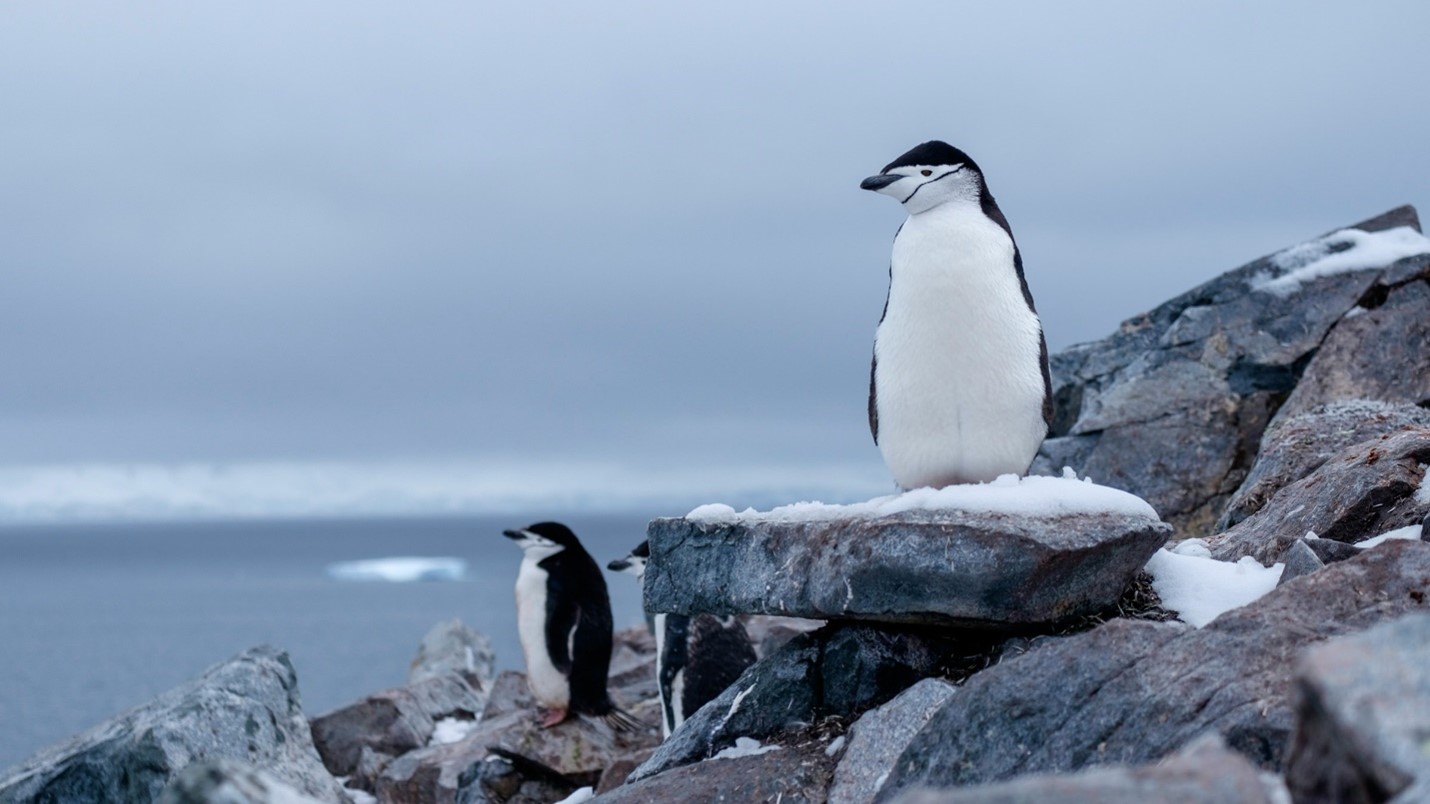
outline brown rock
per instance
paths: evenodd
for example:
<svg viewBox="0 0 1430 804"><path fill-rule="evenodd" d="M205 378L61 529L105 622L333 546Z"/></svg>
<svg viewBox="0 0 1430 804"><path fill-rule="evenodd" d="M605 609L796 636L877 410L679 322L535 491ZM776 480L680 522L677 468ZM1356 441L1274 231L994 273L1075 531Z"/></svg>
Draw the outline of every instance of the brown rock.
<svg viewBox="0 0 1430 804"><path fill-rule="evenodd" d="M364 748L390 756L397 756L426 745L432 735L437 720L453 716L476 717L484 707L484 697L470 686L463 676L455 672L430 676L417 683L376 693L355 703L312 719L310 724L314 743L327 768L336 776L350 776L357 771Z"/></svg>
<svg viewBox="0 0 1430 804"><path fill-rule="evenodd" d="M825 743L817 741L779 747L764 753L728 759L714 758L673 769L633 784L620 787L600 797L601 804L667 804L671 802L767 802L823 804L832 778L834 759L825 754Z"/></svg>

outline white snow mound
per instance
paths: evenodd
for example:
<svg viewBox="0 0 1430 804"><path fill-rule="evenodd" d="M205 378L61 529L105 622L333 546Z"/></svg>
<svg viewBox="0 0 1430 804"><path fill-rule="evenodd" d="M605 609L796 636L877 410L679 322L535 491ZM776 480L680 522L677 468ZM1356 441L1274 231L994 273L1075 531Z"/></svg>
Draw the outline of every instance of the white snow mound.
<svg viewBox="0 0 1430 804"><path fill-rule="evenodd" d="M940 489L923 488L847 505L834 505L817 502L801 502L761 512L750 509L738 512L728 505L708 504L695 508L686 515L687 520L711 523L760 522L798 522L883 517L911 511L935 511L952 510L1047 518L1076 514L1118 514L1158 521L1158 515L1147 502L1130 493L1067 476L1059 477L1033 476L1020 478L1009 473L987 483L955 485Z"/></svg>
<svg viewBox="0 0 1430 804"><path fill-rule="evenodd" d="M1367 232L1357 229L1345 229L1287 249L1272 256L1270 262L1283 273L1276 276L1259 275L1252 278L1250 283L1253 290L1264 291L1283 298L1297 292L1303 283L1331 275L1387 266L1403 258L1430 253L1430 239L1411 227L1404 226L1377 232Z"/></svg>
<svg viewBox="0 0 1430 804"><path fill-rule="evenodd" d="M1183 621L1196 627L1202 627L1227 611L1249 604L1274 589L1285 566L1279 563L1265 568L1253 558L1245 557L1236 562L1226 562L1190 553L1179 553L1160 548L1144 568L1153 577L1153 588L1161 599L1163 607L1177 613Z"/></svg>

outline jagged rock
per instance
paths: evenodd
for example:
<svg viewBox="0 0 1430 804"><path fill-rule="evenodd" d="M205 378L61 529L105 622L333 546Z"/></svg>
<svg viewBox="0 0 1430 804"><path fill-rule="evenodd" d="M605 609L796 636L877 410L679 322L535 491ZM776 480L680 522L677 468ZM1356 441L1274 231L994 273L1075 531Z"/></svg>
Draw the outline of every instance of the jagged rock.
<svg viewBox="0 0 1430 804"><path fill-rule="evenodd" d="M835 761L826 752L826 743L816 740L802 743L780 746L766 752L726 759L714 759L674 769L651 778L617 788L597 799L603 804L665 804L669 802L716 801L741 802L769 802L823 804Z"/></svg>
<svg viewBox="0 0 1430 804"><path fill-rule="evenodd" d="M659 740L659 702L647 694L653 687L653 657L648 658L642 677L628 671L629 685L609 688L613 699L622 708L652 725L649 731L634 734L618 733L601 721L576 717L550 729L540 728L536 704L528 690L524 674L508 670L498 675L478 726L460 741L416 749L392 760L377 779L375 791L381 801L402 804L452 804L464 788L473 796L482 783L509 787L513 778L521 785L530 780L521 767L512 766L517 775L511 778L503 768L496 767L480 779L469 775L466 788L462 783L463 774L488 758L493 746L549 768L568 779L576 786L595 785L604 769L618 758L655 745ZM627 638L626 632L618 632L618 644ZM632 689L648 697L632 698Z"/></svg>
<svg viewBox="0 0 1430 804"><path fill-rule="evenodd" d="M490 640L484 635L472 630L458 619L436 624L425 636L409 668L408 683L415 684L428 678L440 676L453 672L460 674L473 689L480 691L490 689L495 673L495 659Z"/></svg>
<svg viewBox="0 0 1430 804"><path fill-rule="evenodd" d="M1298 663L1296 675L1296 729L1287 759L1286 780L1296 801L1372 802L1430 800L1430 758L1424 743L1430 732L1430 615L1414 614L1359 634L1339 638L1309 650Z"/></svg>
<svg viewBox="0 0 1430 804"><path fill-rule="evenodd" d="M1412 258L1404 263L1418 268L1416 277L1390 288L1379 282L1369 290L1356 308L1337 322L1308 366L1278 416L1292 416L1331 401L1364 398L1411 405L1430 405L1430 263Z"/></svg>
<svg viewBox="0 0 1430 804"><path fill-rule="evenodd" d="M1176 623L1114 620L1091 631L1064 638L1039 640L1026 652L972 676L909 744L881 792L881 801L911 787L986 784L1029 773L1063 773L1103 764L1142 764L1164 756L1209 729L1219 732L1230 747L1265 769L1278 769L1291 735L1290 658L1307 645L1364 628L1407 612L1427 609L1426 578L1430 576L1430 543L1396 540L1281 586L1253 603L1222 615L1200 630Z"/></svg>
<svg viewBox="0 0 1430 804"><path fill-rule="evenodd" d="M1304 538L1296 541L1304 544L1307 548L1323 565L1345 560L1359 555L1360 551L1354 544L1319 538Z"/></svg>
<svg viewBox="0 0 1430 804"><path fill-rule="evenodd" d="M1035 625L1090 614L1114 604L1125 586L1171 532L1141 500L1101 487L1108 500L1106 509L1077 509L1044 514L924 507L887 516L839 515L835 518L757 517L656 519L649 524L650 561L645 575L644 600L648 611L690 614L777 614L811 618L971 626ZM1031 498L1054 493L1099 488L1070 479L1028 478L1045 483L998 489Z"/></svg>
<svg viewBox="0 0 1430 804"><path fill-rule="evenodd" d="M484 696L469 685L464 672L448 672L443 674L426 676L416 683L375 693L355 703L311 719L312 739L327 768L336 776L351 776L357 771L364 748L392 757L428 745L438 720L449 717L476 718L485 706Z"/></svg>
<svg viewBox="0 0 1430 804"><path fill-rule="evenodd" d="M1342 450L1371 439L1412 427L1430 427L1430 412L1419 407L1364 400L1334 402L1288 418L1283 407L1281 416L1264 433L1255 464L1241 486L1232 497L1218 525L1219 531L1235 525L1260 510L1275 493L1288 485L1309 475Z"/></svg>
<svg viewBox="0 0 1430 804"><path fill-rule="evenodd" d="M1303 245L1248 263L1124 323L1118 332L1101 341L1073 346L1051 357L1056 412L1052 435L1032 467L1035 473L1054 474L1064 466L1144 498L1183 536L1206 535L1251 467L1263 430L1333 326L1384 277L1403 279L1410 266L1430 264L1430 257L1316 278L1283 289L1267 283L1293 272L1310 249ZM1405 206L1351 227L1367 232L1420 224L1413 208ZM1343 245L1322 237L1325 252Z"/></svg>
<svg viewBox="0 0 1430 804"><path fill-rule="evenodd" d="M895 762L913 737L955 692L953 685L938 679L930 678L919 682L879 708L867 712L852 725L846 736L847 741L838 761L828 799L829 804L862 804L871 801L892 769Z"/></svg>
<svg viewBox="0 0 1430 804"><path fill-rule="evenodd" d="M823 621L809 619L768 615L748 615L743 618L744 626L759 659L770 656L796 637L823 626Z"/></svg>
<svg viewBox="0 0 1430 804"><path fill-rule="evenodd" d="M742 737L764 740L832 716L849 716L885 702L920 679L930 675L955 648L954 639L912 631L858 624L834 624L797 637L774 655L753 665L727 690L688 719L629 777L632 782L713 756Z"/></svg>
<svg viewBox="0 0 1430 804"><path fill-rule="evenodd" d="M46 749L0 775L0 801L57 801L72 802L147 801L155 799L181 769L198 760L229 759L256 765L305 794L331 803L345 800L336 781L326 772L313 746L301 707L296 674L286 652L260 645L211 668L199 678L69 740Z"/></svg>
<svg viewBox="0 0 1430 804"><path fill-rule="evenodd" d="M1324 568L1326 563L1309 547L1306 540L1302 539L1294 542L1284 555L1282 559L1284 566L1282 573L1277 583L1281 585L1291 580ZM1340 543L1330 542L1339 545Z"/></svg>
<svg viewBox="0 0 1430 804"><path fill-rule="evenodd" d="M509 754L496 748L481 760L472 764L460 777L455 804L545 804L566 798L582 785L553 769L515 754Z"/></svg>
<svg viewBox="0 0 1430 804"><path fill-rule="evenodd" d="M183 769L165 789L158 799L158 804L321 804L320 800L303 794L264 771L244 763L221 759L195 762Z"/></svg>
<svg viewBox="0 0 1430 804"><path fill-rule="evenodd" d="M1256 769L1241 756L1226 749L1218 738L1197 741L1183 750L1154 765L1097 768L1070 775L1032 775L997 784L948 790L914 790L897 797L896 804L1043 804L1048 801L1063 804L1143 804L1147 802L1176 802L1180 804L1273 804L1276 800L1260 778Z"/></svg>
<svg viewBox="0 0 1430 804"><path fill-rule="evenodd" d="M1258 513L1208 541L1213 557L1222 560L1233 560L1248 555L1269 566L1291 543L1311 530L1322 539L1353 543L1417 522L1427 506L1414 498L1425 474L1424 464L1430 463L1430 428L1411 427L1352 446L1336 454L1314 472L1277 492Z"/></svg>

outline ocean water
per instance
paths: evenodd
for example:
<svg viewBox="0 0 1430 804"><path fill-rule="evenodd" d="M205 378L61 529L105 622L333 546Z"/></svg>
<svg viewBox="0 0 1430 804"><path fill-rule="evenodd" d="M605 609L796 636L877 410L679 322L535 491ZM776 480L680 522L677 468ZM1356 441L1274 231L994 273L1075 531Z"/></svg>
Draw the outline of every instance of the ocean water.
<svg viewBox="0 0 1430 804"><path fill-rule="evenodd" d="M204 669L256 644L270 643L288 651L295 665L305 710L311 717L375 691L402 683L421 638L434 623L456 617L492 639L500 668L521 668L512 590L521 552L500 533L542 517L332 521L265 521L0 527L0 769L199 675ZM452 556L467 561L465 580L400 583L332 580L324 569L335 562L394 556ZM564 517L599 563L624 555L644 538L647 515ZM642 623L639 588L631 577L607 573L615 624L620 627Z"/></svg>

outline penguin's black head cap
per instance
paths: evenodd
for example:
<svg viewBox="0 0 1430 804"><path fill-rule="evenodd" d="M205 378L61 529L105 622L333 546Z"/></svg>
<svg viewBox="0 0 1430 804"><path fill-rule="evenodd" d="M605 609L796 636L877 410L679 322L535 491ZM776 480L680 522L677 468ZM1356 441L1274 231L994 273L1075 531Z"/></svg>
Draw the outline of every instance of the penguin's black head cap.
<svg viewBox="0 0 1430 804"><path fill-rule="evenodd" d="M861 182L860 188L895 197L913 214L953 200L979 201L987 192L980 168L964 151L941 141L933 140L914 147L885 166L879 175L868 177Z"/></svg>
<svg viewBox="0 0 1430 804"><path fill-rule="evenodd" d="M529 540L534 536L565 548L579 548L580 544L574 532L564 524L552 521L535 523L523 529L510 529L503 532L506 537L518 542Z"/></svg>
<svg viewBox="0 0 1430 804"><path fill-rule="evenodd" d="M607 569L616 572L630 572L634 574L642 572L650 556L649 541L643 541L626 557L608 562Z"/></svg>

